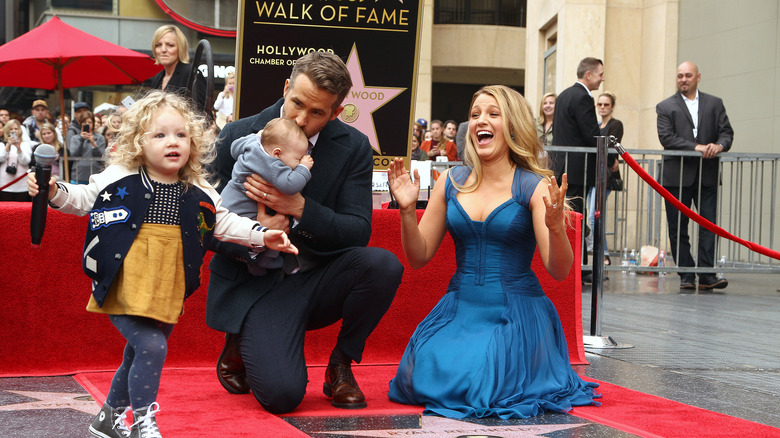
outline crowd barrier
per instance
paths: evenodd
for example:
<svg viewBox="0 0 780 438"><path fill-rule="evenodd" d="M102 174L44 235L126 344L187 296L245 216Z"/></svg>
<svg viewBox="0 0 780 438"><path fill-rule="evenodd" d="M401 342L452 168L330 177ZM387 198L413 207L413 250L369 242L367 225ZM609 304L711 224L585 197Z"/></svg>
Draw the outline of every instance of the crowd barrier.
<svg viewBox="0 0 780 438"><path fill-rule="evenodd" d="M780 248L780 226L778 185L780 181L780 154L768 154L730 152L720 154L720 183L717 207L716 224L740 238L770 248ZM671 254L664 199L621 160L619 167L623 183L623 191L611 191L607 199L604 220L606 235L606 245L612 263L604 269L616 272L627 268L620 265L624 252L639 251L642 246L649 245L659 248L667 254L664 267L642 268L646 272L692 272L711 271L713 267L700 266L688 268L676 266ZM715 268L720 273L780 273L780 261L757 253L733 241L716 238ZM663 172L664 158L673 157L681 160L685 157L703 158L699 152L638 149L625 149L650 176L657 180ZM561 152L565 160L569 153L596 154L595 148L547 146L547 152ZM698 260L698 224L691 222L689 233L693 258ZM586 201L585 221L589 217ZM610 148L609 154L617 154L615 150Z"/></svg>

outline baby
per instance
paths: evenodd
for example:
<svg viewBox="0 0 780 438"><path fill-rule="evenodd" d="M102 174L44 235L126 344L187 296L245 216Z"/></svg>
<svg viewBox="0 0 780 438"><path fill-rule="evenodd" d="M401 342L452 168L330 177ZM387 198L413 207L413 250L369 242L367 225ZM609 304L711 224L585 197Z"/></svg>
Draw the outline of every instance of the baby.
<svg viewBox="0 0 780 438"><path fill-rule="evenodd" d="M284 194L290 195L300 192L311 178L311 170L314 160L307 154L309 146L307 137L294 121L282 118L277 118L270 121L265 128L256 134L251 134L236 140L231 144L231 154L236 160L230 181L221 194L223 198L223 207L244 217L257 218L257 203L246 195L246 190L243 185L247 177L254 173L257 174ZM265 275L268 269L282 268L283 261L277 251L267 250L253 262L248 264L248 269L251 274L258 276Z"/></svg>

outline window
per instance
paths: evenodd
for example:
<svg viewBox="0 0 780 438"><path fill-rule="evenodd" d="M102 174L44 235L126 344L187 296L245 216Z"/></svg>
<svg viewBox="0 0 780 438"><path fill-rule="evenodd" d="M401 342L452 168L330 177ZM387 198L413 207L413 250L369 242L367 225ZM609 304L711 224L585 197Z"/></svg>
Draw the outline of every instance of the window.
<svg viewBox="0 0 780 438"><path fill-rule="evenodd" d="M112 12L114 0L51 0L51 6L54 8L65 8L87 10L92 10Z"/></svg>
<svg viewBox="0 0 780 438"><path fill-rule="evenodd" d="M434 24L474 24L525 27L527 1L523 0L437 0L434 4Z"/></svg>

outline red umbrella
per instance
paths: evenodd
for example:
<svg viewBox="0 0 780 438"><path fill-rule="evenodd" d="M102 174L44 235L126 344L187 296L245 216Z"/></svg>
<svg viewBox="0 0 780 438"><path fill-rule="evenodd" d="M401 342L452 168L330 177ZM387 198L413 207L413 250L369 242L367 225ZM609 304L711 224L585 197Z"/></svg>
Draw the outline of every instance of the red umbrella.
<svg viewBox="0 0 780 438"><path fill-rule="evenodd" d="M103 40L71 26L54 16L51 20L0 47L0 86L35 88L53 90L60 90L60 108L64 108L64 88L100 85L137 84L160 72L162 67L155 64L153 59L146 55ZM67 151L65 157L67 170Z"/></svg>
<svg viewBox="0 0 780 438"><path fill-rule="evenodd" d="M162 67L154 64L154 60L147 55L131 50L98 38L69 25L54 15L51 20L0 47L0 86L30 87L51 90L78 87L100 85L134 84L142 82L160 71Z"/></svg>

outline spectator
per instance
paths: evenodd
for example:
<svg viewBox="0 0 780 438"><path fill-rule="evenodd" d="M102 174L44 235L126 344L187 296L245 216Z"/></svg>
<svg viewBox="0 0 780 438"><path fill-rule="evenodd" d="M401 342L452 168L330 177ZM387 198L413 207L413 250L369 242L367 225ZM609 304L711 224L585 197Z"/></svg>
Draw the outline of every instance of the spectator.
<svg viewBox="0 0 780 438"><path fill-rule="evenodd" d="M458 156L458 160L463 161L465 157L464 153L466 142L466 137L468 129L468 121L463 121L465 122L460 123L457 130L455 140L457 151Z"/></svg>
<svg viewBox="0 0 780 438"><path fill-rule="evenodd" d="M81 127L80 135L71 137L71 142L68 146L69 156L72 158L81 158L73 164L73 171L70 177L72 184L88 184L90 175L101 172L103 168L103 159L106 148L106 139L101 135L94 132L94 114L90 111L86 111L79 114L77 121Z"/></svg>
<svg viewBox="0 0 780 438"><path fill-rule="evenodd" d="M458 123L453 120L447 120L444 124L443 134L448 140L455 141L455 139L458 127Z"/></svg>
<svg viewBox="0 0 780 438"><path fill-rule="evenodd" d="M96 133L103 125L103 119L101 115L99 114L94 114L94 115L95 124L94 129Z"/></svg>
<svg viewBox="0 0 780 438"><path fill-rule="evenodd" d="M425 130L423 134L423 140L426 141L432 141L433 137L433 133L429 130Z"/></svg>
<svg viewBox="0 0 780 438"><path fill-rule="evenodd" d="M172 92L191 97L187 83L191 70L187 39L181 29L174 25L163 25L156 30L153 36L152 47L156 64L163 65L163 70L143 83L144 87ZM205 97L205 81L201 75L197 74L198 97ZM197 109L203 110L203 102L196 102Z"/></svg>
<svg viewBox="0 0 780 438"><path fill-rule="evenodd" d="M47 103L43 100L39 99L34 101L32 105L32 115L25 119L22 126L25 128L27 136L24 140L40 141L39 130L42 125L47 122L46 115L48 110Z"/></svg>
<svg viewBox="0 0 780 438"><path fill-rule="evenodd" d="M3 129L5 125L10 119L10 113L8 109L4 108L0 108L0 139L3 135Z"/></svg>
<svg viewBox="0 0 780 438"><path fill-rule="evenodd" d="M415 121L413 124L413 134L416 134L421 141L425 130L419 122Z"/></svg>
<svg viewBox="0 0 780 438"><path fill-rule="evenodd" d="M111 127L113 131L119 131L122 123L122 115L117 112L113 112L107 116L105 125Z"/></svg>
<svg viewBox="0 0 780 438"><path fill-rule="evenodd" d="M430 141L427 140L423 142L420 148L428 155L429 159L435 160L437 156L446 156L449 161L458 161L457 148L454 141L446 139L443 134L443 123L439 120L432 120L430 125L432 136Z"/></svg>
<svg viewBox="0 0 780 438"><path fill-rule="evenodd" d="M106 153L104 159L108 160L110 156L114 151L115 147L116 138L118 134L118 130L115 130L111 124L107 123L97 130L98 133L103 136L106 140Z"/></svg>
<svg viewBox="0 0 780 438"><path fill-rule="evenodd" d="M65 139L64 144L69 147L70 146L71 138L75 135L80 135L81 131L81 126L78 121L79 115L84 112L91 110L88 104L84 102L78 102L73 105L74 116L72 122L68 125L68 129L65 135Z"/></svg>
<svg viewBox="0 0 780 438"><path fill-rule="evenodd" d="M544 95L540 104L539 115L536 121L537 136L542 140L542 146L552 145L553 133L553 124L555 105L557 97L556 93L549 92Z"/></svg>
<svg viewBox="0 0 780 438"><path fill-rule="evenodd" d="M222 92L219 93L214 103L214 109L216 113L216 123L220 131L228 121L228 117L232 116L233 112L234 100L235 78L235 74L231 72L226 75L225 87Z"/></svg>
<svg viewBox="0 0 780 438"><path fill-rule="evenodd" d="M676 80L678 92L656 105L657 129L660 142L665 150L698 151L702 157L686 157L664 156L662 185L688 207L695 203L700 215L712 223L716 222L720 164L719 153L730 151L734 133L729 121L722 99L699 91L697 86L702 76L693 62L684 62L678 67ZM698 252L698 263L693 259L688 231L689 218L666 200L666 211L672 256L679 267L698 267L714 269L715 260L715 234L703 227L699 227ZM725 288L729 284L725 278L717 278L714 271L700 272L698 288L704 290ZM678 272L681 278L680 289L696 289L694 272Z"/></svg>
<svg viewBox="0 0 780 438"><path fill-rule="evenodd" d="M54 125L50 123L46 123L40 128L41 144L46 144L51 145L58 154L62 156L64 152L64 146L61 142ZM58 159L52 163L52 170L51 172L52 176L57 176L60 180L64 176L60 167L60 160ZM37 145L33 147L33 154L36 148L41 145ZM34 163L34 155L32 160Z"/></svg>
<svg viewBox="0 0 780 438"><path fill-rule="evenodd" d="M419 161L427 161L428 159L427 155L419 147L421 142L419 135L415 132L413 132L411 138L411 159Z"/></svg>
<svg viewBox="0 0 780 438"><path fill-rule="evenodd" d="M4 143L0 143L0 187L4 186L20 176L24 175L27 171L32 157L32 151L30 142L26 141L22 138L22 128L20 124L17 120L10 120L5 124L3 137ZM22 202L31 201L30 197L27 193L27 185L26 178L21 178L20 180L0 191L0 201L11 201Z"/></svg>
<svg viewBox="0 0 780 438"><path fill-rule="evenodd" d="M581 60L577 68L577 82L562 92L556 100L553 128L553 145L569 147L593 147L595 152L596 138L599 134L598 122L596 117L594 101L591 91L597 90L604 79L603 61L589 57ZM548 154L552 160L554 172L559 179L564 172L568 173L568 181L567 198L571 198L573 211L584 213L584 200L589 188L595 186L595 153L588 154L569 152L557 152ZM582 283L591 283L592 273L582 270ZM588 265L588 255L586 247L582 247L582 265ZM583 227L586 235L590 232L586 222Z"/></svg>
<svg viewBox="0 0 780 438"><path fill-rule="evenodd" d="M609 137L614 136L618 142L622 142L623 130L623 125L621 121L612 117L616 100L616 96L612 93L606 91L599 96L597 106L599 115L602 117L600 125L600 135ZM613 154L608 156L607 162L609 174L607 184L605 199L608 198L612 188L615 184L614 179L620 177L619 170L619 161L616 155ZM588 218L591 229L594 227L595 207L595 187L591 187L588 196ZM606 233L604 233L605 264L610 264L609 251L606 245ZM592 251L593 241L593 235L592 233L586 237L586 243L588 251ZM615 177L611 176L616 173Z"/></svg>
<svg viewBox="0 0 780 438"><path fill-rule="evenodd" d="M429 130L428 129L428 124L427 120L423 118L419 118L416 122L417 123L421 126L423 131Z"/></svg>

